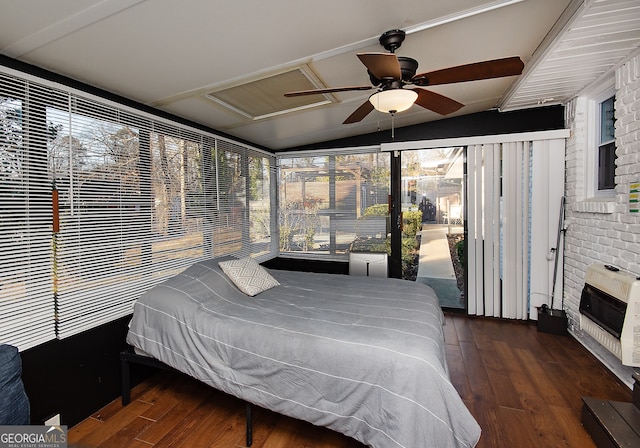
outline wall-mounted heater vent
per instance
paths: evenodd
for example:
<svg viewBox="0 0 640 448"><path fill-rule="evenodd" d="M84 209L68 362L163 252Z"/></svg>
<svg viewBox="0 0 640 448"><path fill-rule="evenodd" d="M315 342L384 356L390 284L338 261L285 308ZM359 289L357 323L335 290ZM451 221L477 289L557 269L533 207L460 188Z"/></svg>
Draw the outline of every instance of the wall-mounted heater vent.
<svg viewBox="0 0 640 448"><path fill-rule="evenodd" d="M592 265L587 268L585 282L580 301L580 328L592 337L621 360L624 365L640 367L640 278L634 274L606 265Z"/></svg>

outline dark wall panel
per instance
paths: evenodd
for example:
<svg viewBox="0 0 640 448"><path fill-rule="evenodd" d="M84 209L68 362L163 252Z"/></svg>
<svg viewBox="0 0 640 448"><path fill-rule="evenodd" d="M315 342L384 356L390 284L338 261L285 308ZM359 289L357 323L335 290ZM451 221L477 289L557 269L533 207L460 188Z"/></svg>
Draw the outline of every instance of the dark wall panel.
<svg viewBox="0 0 640 448"><path fill-rule="evenodd" d="M559 129L564 129L564 106L548 106L539 108L507 112L500 112L495 110L439 120L396 129L393 141L390 130L383 131L295 148L297 150L362 146L373 145L384 143L449 138L541 131Z"/></svg>
<svg viewBox="0 0 640 448"><path fill-rule="evenodd" d="M125 340L130 317L126 317L62 340L55 340L21 352L23 368L23 381L31 407L31 424L43 424L44 420L60 412L63 425L71 426L83 420L102 407L120 396L121 386L119 353L127 347ZM149 375L152 370L135 367L132 371L132 384L136 384Z"/></svg>

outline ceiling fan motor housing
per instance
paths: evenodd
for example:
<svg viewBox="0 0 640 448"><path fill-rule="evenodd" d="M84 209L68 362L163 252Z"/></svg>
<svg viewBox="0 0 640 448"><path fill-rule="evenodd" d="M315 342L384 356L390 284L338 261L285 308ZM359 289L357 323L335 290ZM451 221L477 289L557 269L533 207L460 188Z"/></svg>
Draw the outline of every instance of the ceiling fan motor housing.
<svg viewBox="0 0 640 448"><path fill-rule="evenodd" d="M402 78L403 81L408 82L415 76L418 67L418 63L415 59L408 57L399 56L398 59L401 68Z"/></svg>
<svg viewBox="0 0 640 448"><path fill-rule="evenodd" d="M410 82L415 75L418 67L418 62L414 59L409 57L397 56L401 71L401 80L404 82ZM368 72L369 77L373 86L378 86L381 84L386 84L386 79L381 80L376 77L369 71Z"/></svg>

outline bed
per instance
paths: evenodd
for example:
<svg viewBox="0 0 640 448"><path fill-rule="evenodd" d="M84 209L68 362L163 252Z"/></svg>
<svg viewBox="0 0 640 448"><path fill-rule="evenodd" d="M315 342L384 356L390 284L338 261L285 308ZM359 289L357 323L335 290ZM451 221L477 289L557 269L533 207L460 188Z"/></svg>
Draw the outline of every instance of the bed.
<svg viewBox="0 0 640 448"><path fill-rule="evenodd" d="M136 301L127 339L129 344L167 365L255 405L340 432L374 448L405 447L473 447L478 441L481 430L449 380L443 337L443 315L434 291L425 285L406 280L272 270L258 266L273 282L258 293L251 296L239 289L237 280L221 269L220 262L236 262L227 257L198 262L179 274L151 289Z"/></svg>

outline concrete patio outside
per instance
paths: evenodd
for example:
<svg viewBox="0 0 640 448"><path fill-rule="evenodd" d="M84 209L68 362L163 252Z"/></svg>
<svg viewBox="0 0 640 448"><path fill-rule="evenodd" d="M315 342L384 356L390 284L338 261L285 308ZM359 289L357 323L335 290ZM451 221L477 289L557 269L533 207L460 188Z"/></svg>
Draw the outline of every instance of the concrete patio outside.
<svg viewBox="0 0 640 448"><path fill-rule="evenodd" d="M463 233L463 226L451 226L447 224L423 224L422 228L418 271L416 281L429 285L434 289L440 300L440 305L444 308L464 309L466 304L461 292L457 286L457 282L451 258L447 236L448 233Z"/></svg>

